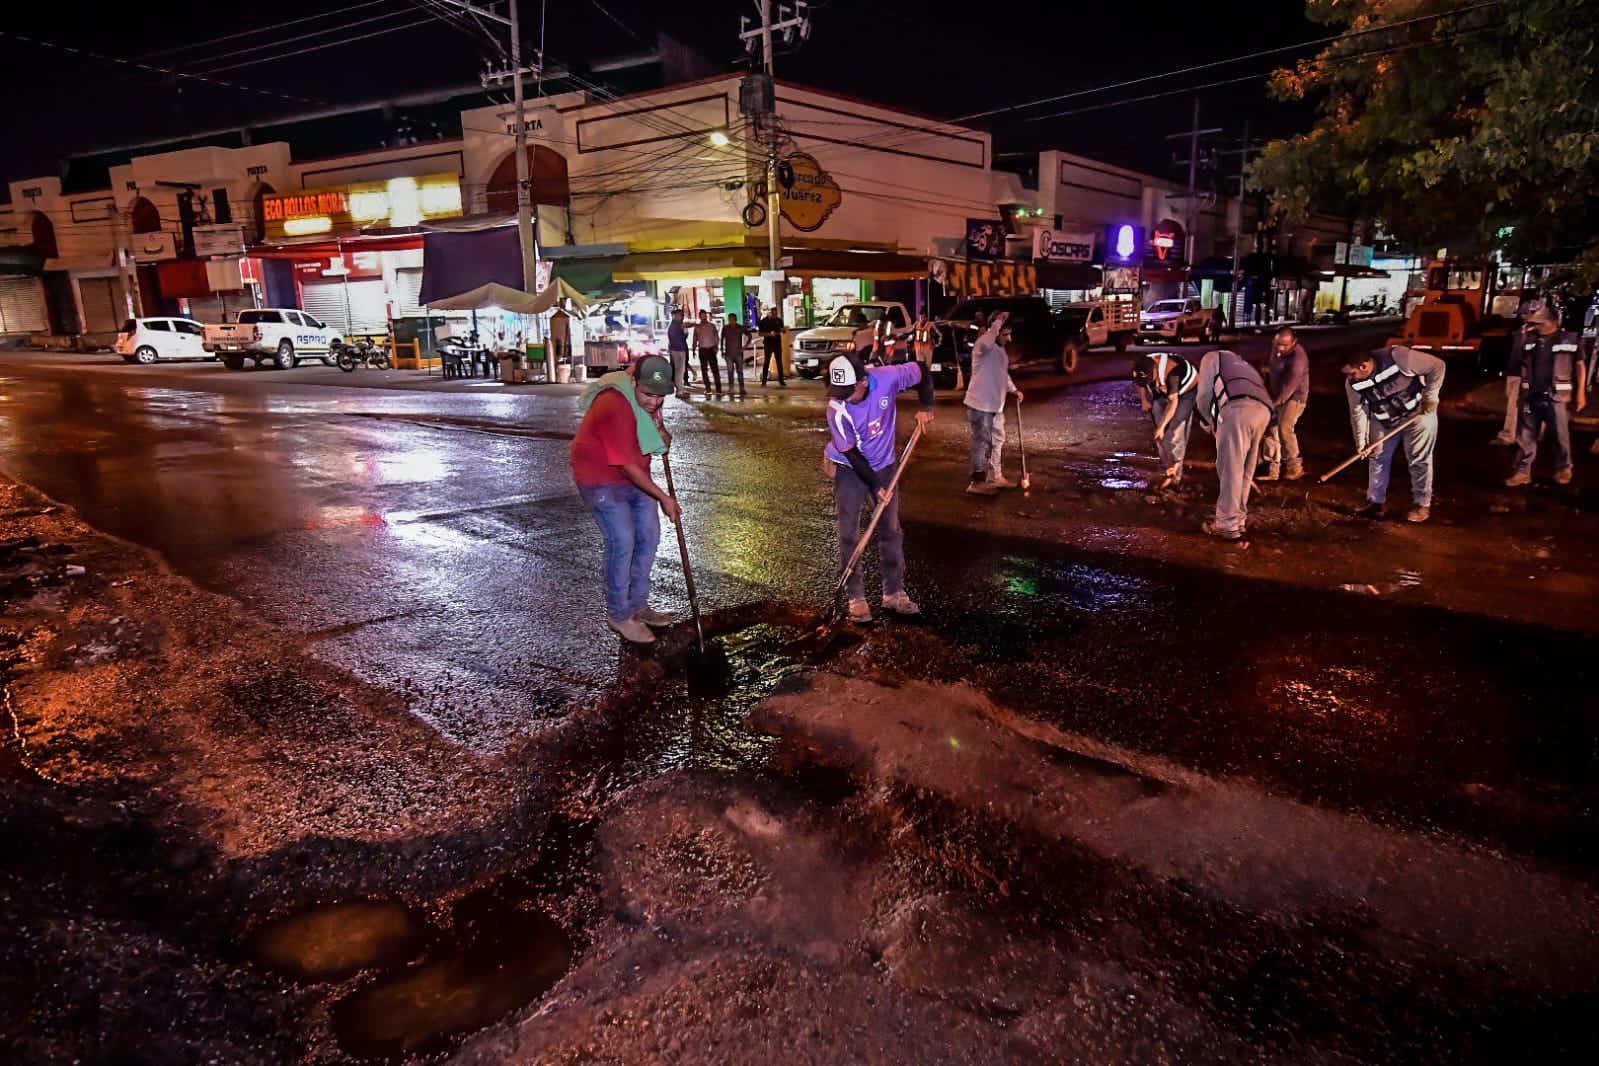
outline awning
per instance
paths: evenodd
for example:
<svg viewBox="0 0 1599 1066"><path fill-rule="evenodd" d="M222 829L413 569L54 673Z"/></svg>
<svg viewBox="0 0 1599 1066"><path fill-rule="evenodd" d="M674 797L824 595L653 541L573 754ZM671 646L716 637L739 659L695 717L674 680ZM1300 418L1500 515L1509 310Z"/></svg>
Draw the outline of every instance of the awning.
<svg viewBox="0 0 1599 1066"><path fill-rule="evenodd" d="M759 274L765 267L766 255L755 249L740 247L701 248L672 251L632 253L622 258L612 269L612 278L617 282L679 280L727 276L745 276Z"/></svg>
<svg viewBox="0 0 1599 1066"><path fill-rule="evenodd" d="M580 309L588 307L588 299L563 282L558 280L535 295L497 283L489 283L453 296L432 301L427 305L429 311L476 310L495 308L512 313L533 315L548 311L561 299L571 299Z"/></svg>
<svg viewBox="0 0 1599 1066"><path fill-rule="evenodd" d="M1054 263L1040 260L1036 265L1037 284L1040 288L1070 290L1085 290L1099 287L1102 282L1101 269L1090 264L1082 263Z"/></svg>
<svg viewBox="0 0 1599 1066"><path fill-rule="evenodd" d="M929 266L927 257L900 254L895 252L858 252L817 249L794 249L779 260L780 269L797 276L855 278L883 281L923 279L929 275Z"/></svg>
<svg viewBox="0 0 1599 1066"><path fill-rule="evenodd" d="M597 294L612 287L614 270L624 257L619 255L606 256L563 258L552 260L551 277L565 282L573 289L581 293Z"/></svg>
<svg viewBox="0 0 1599 1066"><path fill-rule="evenodd" d="M45 260L28 247L14 246L0 248L0 274L19 275L17 274L35 275L41 273Z"/></svg>

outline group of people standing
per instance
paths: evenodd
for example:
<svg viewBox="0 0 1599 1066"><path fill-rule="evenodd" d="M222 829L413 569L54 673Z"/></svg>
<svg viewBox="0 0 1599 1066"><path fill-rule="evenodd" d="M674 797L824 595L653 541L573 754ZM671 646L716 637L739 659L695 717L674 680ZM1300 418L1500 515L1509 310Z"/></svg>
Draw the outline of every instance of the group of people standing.
<svg viewBox="0 0 1599 1066"><path fill-rule="evenodd" d="M667 332L667 344L675 391L680 399L688 399L692 382L691 349L698 354L700 382L707 398L727 396L742 399L747 397L745 370L746 349L754 333L758 333L763 349L761 384L768 385L774 366L779 387L786 387L782 350L783 322L774 309L769 309L753 329L742 323L736 313L729 313L721 328L712 322L708 312L701 311L692 328L686 323L684 309L674 308ZM724 367L726 371L725 392L721 371Z"/></svg>

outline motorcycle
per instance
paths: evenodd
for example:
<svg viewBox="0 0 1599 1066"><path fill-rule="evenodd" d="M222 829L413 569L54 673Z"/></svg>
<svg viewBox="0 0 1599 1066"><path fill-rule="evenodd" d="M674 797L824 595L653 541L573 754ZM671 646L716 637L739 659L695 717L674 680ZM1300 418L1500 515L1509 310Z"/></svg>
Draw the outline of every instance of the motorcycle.
<svg viewBox="0 0 1599 1066"><path fill-rule="evenodd" d="M374 344L368 338L354 341L335 341L333 345L335 363L342 371L352 372L360 366L370 366L384 370L391 368L389 349Z"/></svg>

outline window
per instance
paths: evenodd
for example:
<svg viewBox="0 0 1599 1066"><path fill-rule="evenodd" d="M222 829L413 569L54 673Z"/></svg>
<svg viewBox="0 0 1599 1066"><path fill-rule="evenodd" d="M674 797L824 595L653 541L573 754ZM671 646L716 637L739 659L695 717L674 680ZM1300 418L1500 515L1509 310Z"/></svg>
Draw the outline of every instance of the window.
<svg viewBox="0 0 1599 1066"><path fill-rule="evenodd" d="M896 328L903 328L907 325L904 314L898 307L889 308L889 316L891 324Z"/></svg>
<svg viewBox="0 0 1599 1066"><path fill-rule="evenodd" d="M188 320L177 320L173 322L174 328L179 332L194 335L203 335L204 331L203 327L199 324Z"/></svg>
<svg viewBox="0 0 1599 1066"><path fill-rule="evenodd" d="M124 334L132 334L136 332L138 324L136 320L130 318L122 324L120 332Z"/></svg>
<svg viewBox="0 0 1599 1066"><path fill-rule="evenodd" d="M303 315L297 311L289 311L284 313L284 318L289 324L299 326L304 326L305 324Z"/></svg>
<svg viewBox="0 0 1599 1066"><path fill-rule="evenodd" d="M302 317L307 325L313 328L321 329L326 327L324 323L316 318L308 314L303 314Z"/></svg>
<svg viewBox="0 0 1599 1066"><path fill-rule="evenodd" d="M280 312L272 310L247 310L240 313L237 320L240 324L273 323L280 323L284 320Z"/></svg>
<svg viewBox="0 0 1599 1066"><path fill-rule="evenodd" d="M153 331L164 332L171 332L171 326L169 322L165 320L147 320L145 323L145 329Z"/></svg>
<svg viewBox="0 0 1599 1066"><path fill-rule="evenodd" d="M1104 318L1104 314L1102 308L1096 307L1092 309L1089 317L1092 322L1097 323L1102 322Z"/></svg>

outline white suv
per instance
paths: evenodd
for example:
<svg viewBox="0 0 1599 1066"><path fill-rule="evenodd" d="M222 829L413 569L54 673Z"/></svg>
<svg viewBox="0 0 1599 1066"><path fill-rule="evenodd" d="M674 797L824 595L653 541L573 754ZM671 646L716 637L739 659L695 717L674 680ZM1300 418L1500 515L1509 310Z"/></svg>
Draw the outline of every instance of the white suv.
<svg viewBox="0 0 1599 1066"><path fill-rule="evenodd" d="M151 317L125 320L112 349L127 362L148 365L163 359L202 359L215 358L204 346L204 327L188 318Z"/></svg>

